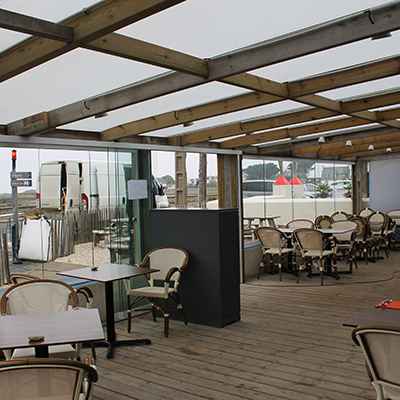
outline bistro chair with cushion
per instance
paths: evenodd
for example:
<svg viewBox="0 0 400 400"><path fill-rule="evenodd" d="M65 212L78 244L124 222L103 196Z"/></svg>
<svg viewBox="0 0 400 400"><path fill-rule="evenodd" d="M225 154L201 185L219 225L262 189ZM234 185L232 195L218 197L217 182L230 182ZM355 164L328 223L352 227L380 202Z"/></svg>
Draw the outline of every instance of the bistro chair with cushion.
<svg viewBox="0 0 400 400"><path fill-rule="evenodd" d="M314 224L311 220L305 219L293 219L287 223L286 227L292 229L296 229L307 228L312 229L314 228Z"/></svg>
<svg viewBox="0 0 400 400"><path fill-rule="evenodd" d="M53 313L67 311L78 306L78 297L75 290L70 286L60 281L42 279L26 281L10 287L5 291L0 301L0 311L1 315L33 314L40 314ZM80 345L74 347L70 344L61 345L49 346L49 352L52 356L70 358L79 358ZM10 359L30 357L34 357L34 348L15 349L13 352L5 351L6 358Z"/></svg>
<svg viewBox="0 0 400 400"><path fill-rule="evenodd" d="M323 235L320 231L314 229L302 228L294 231L294 238L300 250L301 256L311 275L312 266L315 259L318 263L318 268L320 273L321 285L324 285L324 275L327 271L327 263L328 259L333 261L332 268L337 277L336 261L335 258L335 249L326 249L326 246Z"/></svg>
<svg viewBox="0 0 400 400"><path fill-rule="evenodd" d="M353 265L358 268L357 260L356 255L356 232L358 227L356 222L348 220L344 221L337 221L332 224L332 229L335 230L345 231L342 233L332 233L333 244L336 250L335 252L337 256L341 257L346 260L349 265L349 273L352 273Z"/></svg>
<svg viewBox="0 0 400 400"><path fill-rule="evenodd" d="M315 219L315 223L314 224L316 229L327 229L331 228L332 223L334 222L331 216L325 215L320 215Z"/></svg>
<svg viewBox="0 0 400 400"><path fill-rule="evenodd" d="M189 259L189 255L186 250L175 248L160 248L147 253L139 267L156 269L160 272L152 273L149 277L147 286L136 288L131 287L129 281L125 280L125 285L128 298L128 332L131 332L131 321L132 317L143 315L148 309L142 307L138 308L137 305L145 299L149 300L151 304L151 311L153 315L153 320L156 321L157 312L164 317L164 336L168 338L169 332L169 320L170 316L167 309L169 300L172 300L183 315L185 324L187 324L186 315L181 300L179 292L179 287L181 280L183 274L187 268ZM133 301L130 300L133 296Z"/></svg>
<svg viewBox="0 0 400 400"><path fill-rule="evenodd" d="M347 221L350 216L349 214L343 211L335 211L331 216L331 217L334 222L341 221Z"/></svg>
<svg viewBox="0 0 400 400"><path fill-rule="evenodd" d="M92 387L92 383L97 381L98 376L96 370L91 366L75 361L37 358L35 359L13 360L0 363L0 376L1 400L89 400L91 397Z"/></svg>
<svg viewBox="0 0 400 400"><path fill-rule="evenodd" d="M363 259L367 263L372 249L374 245L374 241L369 238L369 234L368 225L365 219L359 216L353 216L348 220L354 222L357 226L355 232L355 238L354 236L356 252L356 257Z"/></svg>
<svg viewBox="0 0 400 400"><path fill-rule="evenodd" d="M260 276L261 270L265 271L266 264L269 263L273 264L274 262L278 266L279 272L279 278L282 282L282 265L289 255L294 249L287 247L287 239L285 235L279 229L271 227L261 227L256 230L256 236L259 240L262 246L263 254L263 260L259 266L259 270L257 276L258 280Z"/></svg>
<svg viewBox="0 0 400 400"><path fill-rule="evenodd" d="M369 216L367 220L371 236L376 241L375 248L378 258L380 257L380 252L382 249L385 251L387 258L389 255L389 237L386 231L388 224L389 220L387 216L381 212L377 211Z"/></svg>
<svg viewBox="0 0 400 400"><path fill-rule="evenodd" d="M352 334L353 340L356 345L360 346L366 362L367 371L377 395L377 400L400 400L400 331L396 329L373 327L361 327L355 329Z"/></svg>

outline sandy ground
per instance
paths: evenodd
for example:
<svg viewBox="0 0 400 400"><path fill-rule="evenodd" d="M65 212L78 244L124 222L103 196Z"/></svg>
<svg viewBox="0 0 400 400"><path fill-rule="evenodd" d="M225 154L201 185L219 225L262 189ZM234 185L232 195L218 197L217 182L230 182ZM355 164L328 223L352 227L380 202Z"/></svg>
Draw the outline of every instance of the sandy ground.
<svg viewBox="0 0 400 400"><path fill-rule="evenodd" d="M92 266L93 260L95 265L104 264L110 262L110 254L108 249L103 247L99 246L94 247L94 260L92 254L92 242L75 245L74 253L68 256L58 258L55 262L68 263L88 266Z"/></svg>

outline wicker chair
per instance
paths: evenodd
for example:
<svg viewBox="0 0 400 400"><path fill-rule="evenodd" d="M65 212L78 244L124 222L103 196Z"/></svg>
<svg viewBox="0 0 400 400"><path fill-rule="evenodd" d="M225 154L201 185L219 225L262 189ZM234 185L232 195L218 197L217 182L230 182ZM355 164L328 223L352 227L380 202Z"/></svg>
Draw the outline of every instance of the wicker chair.
<svg viewBox="0 0 400 400"><path fill-rule="evenodd" d="M332 224L332 229L342 230L346 232L342 233L333 233L332 236L334 244L336 250L335 252L337 256L341 256L348 262L349 266L349 273L352 273L353 269L353 264L357 269L358 267L356 255L356 243L355 239L358 226L356 222L348 220L344 221L337 221Z"/></svg>
<svg viewBox="0 0 400 400"><path fill-rule="evenodd" d="M375 213L375 210L372 209L368 207L365 208L359 212L359 216L367 220L368 218L371 214Z"/></svg>
<svg viewBox="0 0 400 400"><path fill-rule="evenodd" d="M361 327L354 330L352 334L354 343L360 347L363 353L366 363L367 371L377 395L377 400L400 400L400 369L399 362L400 356L399 352L400 346L400 331L396 329L383 328L377 327Z"/></svg>
<svg viewBox="0 0 400 400"><path fill-rule="evenodd" d="M363 259L368 265L368 260L372 249L374 245L374 240L369 239L369 232L368 225L364 218L357 216L352 216L349 220L353 222L357 225L355 232L355 236L354 241L355 239L356 254L359 258Z"/></svg>
<svg viewBox="0 0 400 400"><path fill-rule="evenodd" d="M333 220L330 216L326 215L319 215L315 220L314 224L316 229L329 229L334 221Z"/></svg>
<svg viewBox="0 0 400 400"><path fill-rule="evenodd" d="M376 241L375 248L376 255L380 258L380 252L382 249L385 251L387 258L389 255L389 240L386 231L389 221L387 215L378 211L368 216L367 220L371 236Z"/></svg>
<svg viewBox="0 0 400 400"><path fill-rule="evenodd" d="M318 265L321 281L321 287L324 283L324 274L326 271L326 261L329 257L333 259L333 270L337 277L336 261L335 258L335 250L325 250L325 243L323 235L320 231L312 229L304 228L302 229L298 229L294 231L294 237L297 244L300 249L301 255L306 265L309 263L311 269L314 260L318 260Z"/></svg>
<svg viewBox="0 0 400 400"><path fill-rule="evenodd" d="M333 222L343 221L347 221L349 219L350 215L347 213L343 211L335 211L331 216Z"/></svg>
<svg viewBox="0 0 400 400"><path fill-rule="evenodd" d="M98 376L96 370L91 366L75 361L35 358L37 359L15 360L0 362L0 376L1 400L37 400L42 399L53 400L89 400L91 397L92 387L92 383L97 381Z"/></svg>
<svg viewBox="0 0 400 400"><path fill-rule="evenodd" d="M28 281L37 280L38 280L38 278L31 275L19 273L14 273L10 275L10 280L11 284L15 285L21 283Z"/></svg>
<svg viewBox="0 0 400 400"><path fill-rule="evenodd" d="M288 228L295 229L300 229L305 228L312 229L314 228L314 224L311 220L305 219L294 219L290 221L286 224L287 229Z"/></svg>
<svg viewBox="0 0 400 400"><path fill-rule="evenodd" d="M284 261L293 250L293 248L287 248L287 239L285 235L281 231L276 228L270 227L261 227L256 230L256 236L259 240L262 246L263 250L263 260L260 264L257 276L258 280L260 276L261 270L265 271L266 258L268 257L270 262L274 264L274 260L278 266L279 272L279 278L282 282L282 265Z"/></svg>
<svg viewBox="0 0 400 400"><path fill-rule="evenodd" d="M159 269L159 272L151 274L151 279L149 278L147 286L136 288L132 288L127 280L125 280L125 286L128 299L128 332L131 332L131 319L147 312L151 311L153 315L153 320L156 321L157 312L162 313L164 320L164 336L168 338L169 332L169 315L167 308L169 299L174 301L178 310L182 311L185 324L188 322L186 316L180 297L178 290L182 275L187 268L189 259L189 255L186 250L175 248L162 248L148 252L140 265L142 267ZM150 300L151 306L151 310L136 307L144 299ZM160 301L164 304L164 308L157 303ZM161 286L156 284L161 282ZM133 302L130 297L134 297Z"/></svg>
<svg viewBox="0 0 400 400"><path fill-rule="evenodd" d="M5 315L45 313L51 313L65 311L78 306L78 297L75 290L70 286L62 282L53 280L29 280L9 287L4 293L0 301L0 311L1 315ZM79 358L79 354L80 346L75 346L75 349L71 344L61 345L49 346L49 352L52 356L70 358ZM34 357L34 348L22 348L16 349L11 353L9 350L4 352L7 359Z"/></svg>

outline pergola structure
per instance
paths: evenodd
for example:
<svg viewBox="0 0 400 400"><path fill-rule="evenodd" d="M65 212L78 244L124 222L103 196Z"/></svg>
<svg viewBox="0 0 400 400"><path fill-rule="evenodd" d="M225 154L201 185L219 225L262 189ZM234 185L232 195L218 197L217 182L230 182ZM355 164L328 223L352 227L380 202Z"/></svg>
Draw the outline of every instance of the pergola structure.
<svg viewBox="0 0 400 400"><path fill-rule="evenodd" d="M332 99L318 93L397 75L400 73L400 54L290 82L278 82L250 73L250 71L369 38L376 39L387 37L400 28L400 1L390 2L382 6L365 10L227 53L204 59L113 32L123 27L184 2L184 0L105 0L58 23L54 23L0 9L0 27L30 34L33 36L0 53L0 82L8 79L79 47L166 68L172 71L110 91L0 126L1 135L29 135L114 142L151 143L189 148L204 147L239 150L246 154L265 156L355 160L375 155L400 152L400 106L393 107L400 103L400 88L365 94L354 98ZM90 117L99 116L111 111L207 83L216 81L246 89L247 93L185 108L169 111L132 121L98 132L63 129L63 125ZM183 134L166 137L152 136L152 132L171 127L190 124L195 121L279 102L287 100L294 101L306 106L299 109L187 131Z"/></svg>

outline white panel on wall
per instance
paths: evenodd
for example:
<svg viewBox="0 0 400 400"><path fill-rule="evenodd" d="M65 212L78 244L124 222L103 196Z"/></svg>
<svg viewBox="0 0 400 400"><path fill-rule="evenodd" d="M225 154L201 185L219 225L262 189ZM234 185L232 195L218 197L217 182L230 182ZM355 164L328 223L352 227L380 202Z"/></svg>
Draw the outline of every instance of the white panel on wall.
<svg viewBox="0 0 400 400"><path fill-rule="evenodd" d="M398 209L400 209L400 159L392 159L390 160L370 161L370 200L369 205L372 209L384 211L388 211Z"/></svg>

